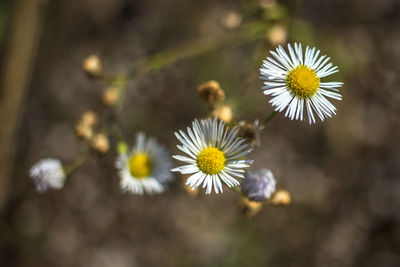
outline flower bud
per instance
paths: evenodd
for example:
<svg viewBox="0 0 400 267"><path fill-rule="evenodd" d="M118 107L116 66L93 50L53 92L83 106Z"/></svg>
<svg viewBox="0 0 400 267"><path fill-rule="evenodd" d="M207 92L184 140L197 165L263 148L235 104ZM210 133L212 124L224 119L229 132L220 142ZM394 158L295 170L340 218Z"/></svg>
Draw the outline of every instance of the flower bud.
<svg viewBox="0 0 400 267"><path fill-rule="evenodd" d="M239 206L242 212L245 216L249 218L253 217L258 214L261 210L262 206L262 203L258 202L252 201L246 198L242 198L239 204Z"/></svg>
<svg viewBox="0 0 400 267"><path fill-rule="evenodd" d="M82 69L90 75L97 77L102 75L103 73L102 63L98 55L91 55L85 59L82 64Z"/></svg>
<svg viewBox="0 0 400 267"><path fill-rule="evenodd" d="M213 115L217 117L221 120L227 123L231 122L233 115L231 107L228 105L220 105L222 106L218 106L213 112Z"/></svg>
<svg viewBox="0 0 400 267"><path fill-rule="evenodd" d="M118 89L114 87L109 87L111 88L107 88L103 93L103 97L102 97L104 104L106 104L108 106L112 106L118 101L119 93L118 94Z"/></svg>
<svg viewBox="0 0 400 267"><path fill-rule="evenodd" d="M291 198L290 193L286 190L279 190L275 192L275 193L272 197L269 202L274 205L287 205L291 203Z"/></svg>
<svg viewBox="0 0 400 267"><path fill-rule="evenodd" d="M223 16L221 21L224 26L228 29L234 29L240 26L242 22L242 15L239 13L232 11L230 12L229 12L224 16Z"/></svg>
<svg viewBox="0 0 400 267"><path fill-rule="evenodd" d="M255 171L247 171L245 174L245 178L241 185L242 191L249 200L254 201L261 202L267 199L269 199L276 189L276 182L274 177L271 171L267 169L262 169Z"/></svg>
<svg viewBox="0 0 400 267"><path fill-rule="evenodd" d="M59 189L63 188L66 177L65 173L63 169L62 164L58 159L50 158L46 158L41 160L32 166L29 171L30 176L34 181L36 186L36 190L41 193L46 191L50 189Z"/></svg>
<svg viewBox="0 0 400 267"><path fill-rule="evenodd" d="M276 46L285 43L287 39L287 30L284 26L280 25L276 25L271 28L268 33L267 36L268 39L273 46Z"/></svg>
<svg viewBox="0 0 400 267"><path fill-rule="evenodd" d="M82 115L81 120L81 121L84 125L91 126L91 127L96 125L98 122L98 118L97 114L93 111L87 111Z"/></svg>
<svg viewBox="0 0 400 267"><path fill-rule="evenodd" d="M109 142L107 136L103 134L97 134L97 135L93 137L90 144L91 144L92 148L101 153L105 153L108 152L109 148Z"/></svg>
<svg viewBox="0 0 400 267"><path fill-rule="evenodd" d="M92 127L85 124L81 121L76 126L75 131L76 129L76 134L80 137L84 138L86 140L90 140L93 136L93 131Z"/></svg>
<svg viewBox="0 0 400 267"><path fill-rule="evenodd" d="M128 145L124 142L123 141L119 141L117 144L117 150L118 154L123 155L127 155L129 153L129 149Z"/></svg>

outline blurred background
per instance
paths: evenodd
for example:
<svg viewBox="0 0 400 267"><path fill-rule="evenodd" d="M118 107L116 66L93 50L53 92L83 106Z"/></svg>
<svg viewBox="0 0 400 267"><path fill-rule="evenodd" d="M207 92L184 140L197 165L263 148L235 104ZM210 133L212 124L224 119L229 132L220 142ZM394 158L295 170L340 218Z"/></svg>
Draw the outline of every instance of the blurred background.
<svg viewBox="0 0 400 267"><path fill-rule="evenodd" d="M80 0L1 0L0 6L1 86L0 90L1 144L0 266L114 266L264 266L295 267L400 266L400 148L399 137L400 5L399 0L284 0L201 0ZM343 101L334 103L338 110L337 116L311 126L276 115L261 134L261 146L251 153L257 167L267 167L274 172L279 187L291 191L292 204L284 207L264 206L259 215L249 219L240 212L237 193L226 189L223 195L187 195L178 176L165 195L142 197L120 193L118 176L114 166L116 153L114 148L105 155L90 153L86 162L68 177L64 189L41 194L36 192L28 171L32 164L45 157L56 157L69 164L88 146L75 135L75 126L82 113L89 109L101 112L102 126L117 122L127 143L133 144L136 132L140 130L155 137L176 154L174 131L188 126L192 119L207 116L208 108L197 95L197 84L216 79L225 91L227 103L231 106L235 119L255 120L264 118L273 110L261 90L262 82L258 79L260 63L277 44L295 41L318 47L341 71L331 79L343 82ZM107 73L126 74L127 86L124 105L110 112L103 104L102 93L108 86L97 79L91 79L82 70L82 61L91 54L98 54Z"/></svg>

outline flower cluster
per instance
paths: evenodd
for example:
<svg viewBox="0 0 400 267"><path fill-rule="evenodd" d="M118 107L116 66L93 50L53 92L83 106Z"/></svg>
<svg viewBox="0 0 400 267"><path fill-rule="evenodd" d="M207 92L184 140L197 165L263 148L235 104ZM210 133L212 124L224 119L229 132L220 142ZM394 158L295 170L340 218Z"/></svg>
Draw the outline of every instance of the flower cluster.
<svg viewBox="0 0 400 267"><path fill-rule="evenodd" d="M278 189L274 174L268 169L250 169L253 159L247 158L255 147L260 145L260 133L272 117L278 112L285 111L284 115L292 120L306 120L311 124L316 122L316 116L322 121L336 113L336 109L329 99L342 100L339 90L343 83L339 82L323 82L322 79L337 72L338 68L329 62L330 58L321 54L319 49L307 47L303 51L302 44L287 45L287 51L280 45L264 60L260 70L261 78L264 82L263 93L271 97L270 102L275 110L263 120L256 119L252 122L236 121L232 108L225 100L225 93L218 82L213 80L200 84L197 89L200 98L209 105L210 113L203 119L194 119L190 128L174 132L179 143L177 147L182 154L171 156L183 165L173 168L167 148L154 139L140 132L137 134L135 143L130 150L127 144L118 135L115 142L118 156L115 161L116 171L119 175L121 191L139 195L163 193L174 177L173 172L179 173L184 177L186 186L197 193L199 188L203 188L206 194L223 193L225 186L237 192L242 196L240 204L245 215L252 216L260 211L263 203L275 205L288 205L291 201L290 193L283 189ZM33 165L29 172L39 192L44 192L50 189L61 189L68 174L85 161L80 156L78 161L69 168L62 165L61 160L50 158L44 159ZM102 97L104 106L112 108L122 103L127 80L125 75L109 75L104 72L102 62L98 56L91 56L84 60L82 67L91 78L98 79L107 84ZM76 126L76 134L84 140L92 150L104 154L108 153L113 142L108 142L111 137L106 134L107 130L98 114L93 111L87 111L81 117ZM286 39L282 36L274 39L278 44ZM283 29L276 28L275 36Z"/></svg>

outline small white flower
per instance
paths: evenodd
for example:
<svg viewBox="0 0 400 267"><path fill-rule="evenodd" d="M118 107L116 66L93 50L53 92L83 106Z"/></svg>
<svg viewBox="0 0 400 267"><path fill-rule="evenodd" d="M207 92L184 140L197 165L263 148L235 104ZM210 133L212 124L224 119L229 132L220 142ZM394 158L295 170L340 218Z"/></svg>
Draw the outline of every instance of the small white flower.
<svg viewBox="0 0 400 267"><path fill-rule="evenodd" d="M243 159L244 156L251 152L251 149L244 150L248 145L243 143L246 139L237 138L238 128L230 129L225 127L225 123L214 118L213 122L211 119L198 121L194 120L191 128L187 127L187 133L181 130L175 134L178 139L183 145L176 146L188 156L176 155L172 157L188 164L186 165L172 169L172 171L178 171L182 174L192 174L187 180L186 184L192 187L193 190L202 184L203 188L207 187L206 194L210 194L213 186L215 193L223 192L221 181L231 188L240 184L234 177L238 177L243 178L244 168L248 168L253 161Z"/></svg>
<svg viewBox="0 0 400 267"><path fill-rule="evenodd" d="M272 99L269 101L276 110L280 112L286 109L285 116L291 119L302 120L304 111L307 110L307 115L309 123L315 123L314 112L322 121L326 118L336 114L336 108L326 99L329 98L340 100L343 98L338 92L343 83L341 82L321 82L321 78L328 76L339 71L337 67L328 62L330 58L325 55L320 56L320 49L306 47L303 57L302 45L295 43L294 48L288 43L288 54L281 45L274 51L270 51L274 58L267 57L260 69L261 79L265 80L263 89L265 95L271 95Z"/></svg>
<svg viewBox="0 0 400 267"><path fill-rule="evenodd" d="M276 181L271 171L267 169L262 169L255 171L247 171L245 174L245 179L241 185L242 191L250 200L254 201L258 201L260 202L264 200L269 199L276 189Z"/></svg>
<svg viewBox="0 0 400 267"><path fill-rule="evenodd" d="M37 192L45 192L49 189L59 189L63 188L64 183L66 176L64 172L62 167L62 163L57 159L51 158L47 158L41 160L32 166L29 171L30 177L34 180L36 187Z"/></svg>
<svg viewBox="0 0 400 267"><path fill-rule="evenodd" d="M119 155L116 164L116 166L119 171L121 189L125 192L127 191L132 193L142 195L144 191L148 194L162 193L164 190L165 184L171 180L172 176L169 170L172 165L167 151L164 147L160 145L152 138L147 139L143 133L138 133L136 143L129 155L124 153Z"/></svg>

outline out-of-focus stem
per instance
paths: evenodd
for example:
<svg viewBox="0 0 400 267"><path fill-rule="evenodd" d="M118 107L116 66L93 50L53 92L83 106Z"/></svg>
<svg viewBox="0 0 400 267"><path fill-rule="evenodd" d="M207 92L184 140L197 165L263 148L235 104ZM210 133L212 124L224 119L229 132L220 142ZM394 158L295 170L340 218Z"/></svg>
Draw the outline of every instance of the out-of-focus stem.
<svg viewBox="0 0 400 267"><path fill-rule="evenodd" d="M269 25L264 22L253 22L242 26L241 31L219 38L204 38L192 41L180 46L157 53L155 55L139 60L134 68L128 72L127 76L130 77L149 71L158 70L181 60L201 55L226 47L233 47L265 38L265 33Z"/></svg>
<svg viewBox="0 0 400 267"><path fill-rule="evenodd" d="M86 162L87 156L88 155L86 151L85 151L76 158L72 164L66 165L63 167L64 171L67 176L71 174L72 172L76 170L80 167Z"/></svg>
<svg viewBox="0 0 400 267"><path fill-rule="evenodd" d="M232 190L239 194L239 195L244 197L245 196L243 192L241 191L240 187L231 187Z"/></svg>
<svg viewBox="0 0 400 267"><path fill-rule="evenodd" d="M276 113L277 115L277 111L274 111L272 112L264 119L260 125L261 126L265 126L275 115Z"/></svg>

